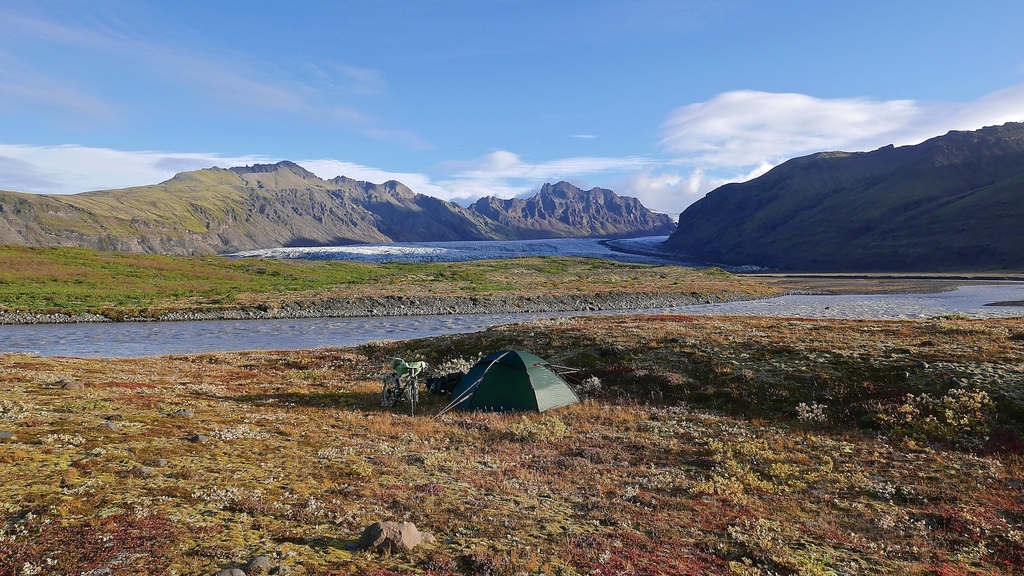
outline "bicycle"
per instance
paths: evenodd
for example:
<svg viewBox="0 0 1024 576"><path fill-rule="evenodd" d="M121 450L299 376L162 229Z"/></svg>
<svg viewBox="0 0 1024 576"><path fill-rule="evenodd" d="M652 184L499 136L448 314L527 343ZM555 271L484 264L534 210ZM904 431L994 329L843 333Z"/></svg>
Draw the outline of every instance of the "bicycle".
<svg viewBox="0 0 1024 576"><path fill-rule="evenodd" d="M402 401L407 402L410 407L410 415L415 416L415 407L418 402L419 390L418 376L427 367L426 362L413 362L407 363L399 358L394 358L391 363L392 371L384 376L381 397L383 407L392 408Z"/></svg>

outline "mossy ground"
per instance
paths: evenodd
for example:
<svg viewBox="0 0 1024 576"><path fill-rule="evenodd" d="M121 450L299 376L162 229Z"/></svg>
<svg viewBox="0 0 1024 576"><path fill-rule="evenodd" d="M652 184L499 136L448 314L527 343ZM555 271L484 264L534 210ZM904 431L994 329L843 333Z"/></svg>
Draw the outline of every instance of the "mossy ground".
<svg viewBox="0 0 1024 576"><path fill-rule="evenodd" d="M0 312L79 313L90 312L117 319L127 316L157 317L169 312L195 312L278 308L296 301L310 303L329 298L348 298L357 296L546 295L617 292L666 292L701 295L728 293L758 297L781 292L756 280L735 277L717 269L697 270L676 266L656 266L619 263L595 258L525 258L457 263L406 263L372 264L338 261L310 261L239 259L212 256L183 257L104 252L74 248L33 248L0 245Z"/></svg>
<svg viewBox="0 0 1024 576"><path fill-rule="evenodd" d="M675 316L572 318L493 329L482 333L369 345L355 349L221 354L124 360L91 360L8 355L0 359L0 429L16 436L0 443L4 536L0 543L0 575L22 574L28 567L71 575L109 565L118 572L205 574L267 552L299 573L424 574L1011 574L1024 570L1024 467L1018 435L1023 425L1024 320L845 321ZM432 362L509 347L523 348L605 382L585 403L541 415L460 413L434 418L445 402L432 398L415 418L378 406L379 382L392 355ZM410 520L438 537L438 544L387 558L347 550L364 526L381 519ZM187 441L193 433L212 437L206 444ZM71 382L84 384L82 391L62 388Z"/></svg>

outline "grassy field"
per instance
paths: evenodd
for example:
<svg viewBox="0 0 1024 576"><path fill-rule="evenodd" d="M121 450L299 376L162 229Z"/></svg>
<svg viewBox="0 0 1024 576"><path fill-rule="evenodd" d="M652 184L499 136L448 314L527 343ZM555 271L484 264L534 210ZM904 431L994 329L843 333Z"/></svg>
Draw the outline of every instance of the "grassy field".
<svg viewBox="0 0 1024 576"><path fill-rule="evenodd" d="M0 442L0 527L0 576L33 573L77 574L109 566L115 573L208 574L265 553L297 574L557 574L562 575L747 574L1012 574L1024 571L1024 320L843 321L679 316L636 316L563 319L498 328L483 333L368 345L357 349L222 354L123 360L90 360L9 355L0 358L0 430L15 436ZM582 404L541 415L457 413L434 419L444 401L431 399L417 418L378 407L379 381L393 355L436 365L507 347L525 348L601 381ZM439 539L408 554L385 557L346 550L373 521L407 519ZM189 442L194 433L210 437L206 443Z"/></svg>
<svg viewBox="0 0 1024 576"><path fill-rule="evenodd" d="M339 261L329 262L239 259L212 256L180 257L104 252L72 248L33 248L0 245L0 310L52 313L96 313L115 318L128 314L155 317L170 311L200 311L255 308L271 303L277 306L290 300L385 295L425 296L466 295L514 295L619 292L678 292L704 295L725 292L767 295L776 291L757 281L738 278L716 269L704 271L680 267L625 264L600 259L532 258L455 263L396 263L379 265Z"/></svg>

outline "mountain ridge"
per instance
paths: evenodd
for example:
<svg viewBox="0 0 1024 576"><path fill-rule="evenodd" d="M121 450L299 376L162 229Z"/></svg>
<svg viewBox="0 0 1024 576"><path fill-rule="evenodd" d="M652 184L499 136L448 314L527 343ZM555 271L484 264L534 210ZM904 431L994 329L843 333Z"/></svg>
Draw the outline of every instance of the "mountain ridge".
<svg viewBox="0 0 1024 576"><path fill-rule="evenodd" d="M516 231L520 237L544 238L554 234L566 236L575 231L587 236L617 237L631 234L630 225L659 233L671 233L671 221L645 208L637 198L619 196L610 190L596 187L586 191L564 181L553 184L544 184L538 194L528 198L501 199L494 197L485 197L478 200L469 208L473 211Z"/></svg>
<svg viewBox="0 0 1024 576"><path fill-rule="evenodd" d="M720 186L682 212L678 227L666 243L666 248L712 262L735 265L755 265L793 271L940 271L962 269L1024 268L1024 166L1024 123L1012 123L969 131L953 131L912 146L888 146L869 152L823 152L792 159L753 180Z"/></svg>
<svg viewBox="0 0 1024 576"><path fill-rule="evenodd" d="M669 233L674 225L671 217L652 213L632 198L616 196L612 191L583 191L567 183L559 183L563 192L557 211L517 219L507 210L495 210L495 219L454 203L417 193L396 180L375 184L340 176L326 181L291 161L274 163L226 168L216 167L180 173L159 184L121 189L94 191L71 195L45 195L0 191L0 243L40 246L71 246L130 252L178 254L213 254L274 247L410 241L495 240L592 236L656 235ZM574 229L571 222L579 220L590 225ZM599 196L602 202L593 202L590 196Z"/></svg>

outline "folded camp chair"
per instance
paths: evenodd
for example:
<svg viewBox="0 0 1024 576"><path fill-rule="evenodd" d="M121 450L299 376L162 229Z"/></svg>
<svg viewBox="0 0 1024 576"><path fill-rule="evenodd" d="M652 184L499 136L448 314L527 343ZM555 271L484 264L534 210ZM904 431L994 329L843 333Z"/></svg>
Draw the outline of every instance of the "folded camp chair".
<svg viewBox="0 0 1024 576"><path fill-rule="evenodd" d="M410 414L414 416L419 391L418 374L428 366L424 361L407 363L399 358L393 358L391 364L392 372L388 373L384 378L382 390L382 407L393 408L400 400L408 403L410 407Z"/></svg>

